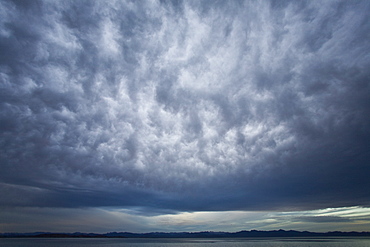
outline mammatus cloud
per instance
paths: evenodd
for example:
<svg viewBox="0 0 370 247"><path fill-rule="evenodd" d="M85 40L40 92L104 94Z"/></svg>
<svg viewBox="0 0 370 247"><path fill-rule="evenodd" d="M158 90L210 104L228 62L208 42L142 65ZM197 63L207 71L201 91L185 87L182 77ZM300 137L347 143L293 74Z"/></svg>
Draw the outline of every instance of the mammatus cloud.
<svg viewBox="0 0 370 247"><path fill-rule="evenodd" d="M140 3L125 1L102 2L98 1L59 2L37 1L0 1L0 76L1 80L0 115L1 206L74 208L79 207L108 207L141 208L158 212L252 210L303 210L355 206L369 206L369 162L370 124L369 79L369 3L365 1L254 2L250 1L229 2L155 1Z"/></svg>

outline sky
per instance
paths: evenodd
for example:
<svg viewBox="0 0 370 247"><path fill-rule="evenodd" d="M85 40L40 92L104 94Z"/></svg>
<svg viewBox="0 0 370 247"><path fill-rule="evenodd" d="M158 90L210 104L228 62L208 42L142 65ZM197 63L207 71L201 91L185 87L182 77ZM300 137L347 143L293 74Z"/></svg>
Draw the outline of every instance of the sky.
<svg viewBox="0 0 370 247"><path fill-rule="evenodd" d="M147 232L156 231L234 231L247 230L370 231L370 1L247 1L180 1L105 1L101 0L57 1L42 1L0 0L0 232L30 232L39 231L103 233L113 231Z"/></svg>

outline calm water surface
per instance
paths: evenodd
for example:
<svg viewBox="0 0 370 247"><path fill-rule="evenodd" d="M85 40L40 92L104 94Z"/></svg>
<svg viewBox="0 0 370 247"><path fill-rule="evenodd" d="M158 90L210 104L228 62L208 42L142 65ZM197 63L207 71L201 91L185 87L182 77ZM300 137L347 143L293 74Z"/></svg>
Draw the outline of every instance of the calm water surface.
<svg viewBox="0 0 370 247"><path fill-rule="evenodd" d="M291 247L295 246L304 247L329 247L333 246L340 247L370 247L370 238L288 238L246 239L193 239L102 239L74 239L70 238L64 239L41 239L23 238L21 239L0 239L0 246L3 247L65 247L88 247L92 246L111 247L144 247L148 246L157 247L170 247L168 246L189 247L193 246L196 247L250 247L254 246L259 247Z"/></svg>

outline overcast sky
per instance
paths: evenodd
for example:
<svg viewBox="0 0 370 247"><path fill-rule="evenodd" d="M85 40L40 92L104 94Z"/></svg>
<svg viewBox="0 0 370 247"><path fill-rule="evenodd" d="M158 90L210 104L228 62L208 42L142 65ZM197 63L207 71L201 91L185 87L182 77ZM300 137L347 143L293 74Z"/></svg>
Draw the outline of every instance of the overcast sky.
<svg viewBox="0 0 370 247"><path fill-rule="evenodd" d="M370 230L370 1L91 1L40 1L0 0L0 232L21 231L87 231L96 232L119 231L180 231L223 230L227 231L289 229L322 231L341 230Z"/></svg>

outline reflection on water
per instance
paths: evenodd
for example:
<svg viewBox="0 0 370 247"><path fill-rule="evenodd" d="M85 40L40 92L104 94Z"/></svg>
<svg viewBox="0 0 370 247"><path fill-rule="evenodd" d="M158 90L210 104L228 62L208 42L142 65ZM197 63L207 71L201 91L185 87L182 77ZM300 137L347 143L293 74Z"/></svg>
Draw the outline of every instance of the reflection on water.
<svg viewBox="0 0 370 247"><path fill-rule="evenodd" d="M107 239L103 238L97 239L76 239L72 238L58 239L54 238L46 239L25 238L11 239L0 239L0 247L45 247L49 246L58 247L86 247L90 246L113 247L141 247L145 246L162 247L176 246L183 247L189 247L193 246L198 247L204 247L208 246L217 247L249 247L253 246L260 247L291 247L295 246L310 247L325 247L329 246L344 247L370 247L370 238L328 238L267 238L261 239L253 238L243 239L239 238L209 239L155 239L136 239L132 238L126 239Z"/></svg>

